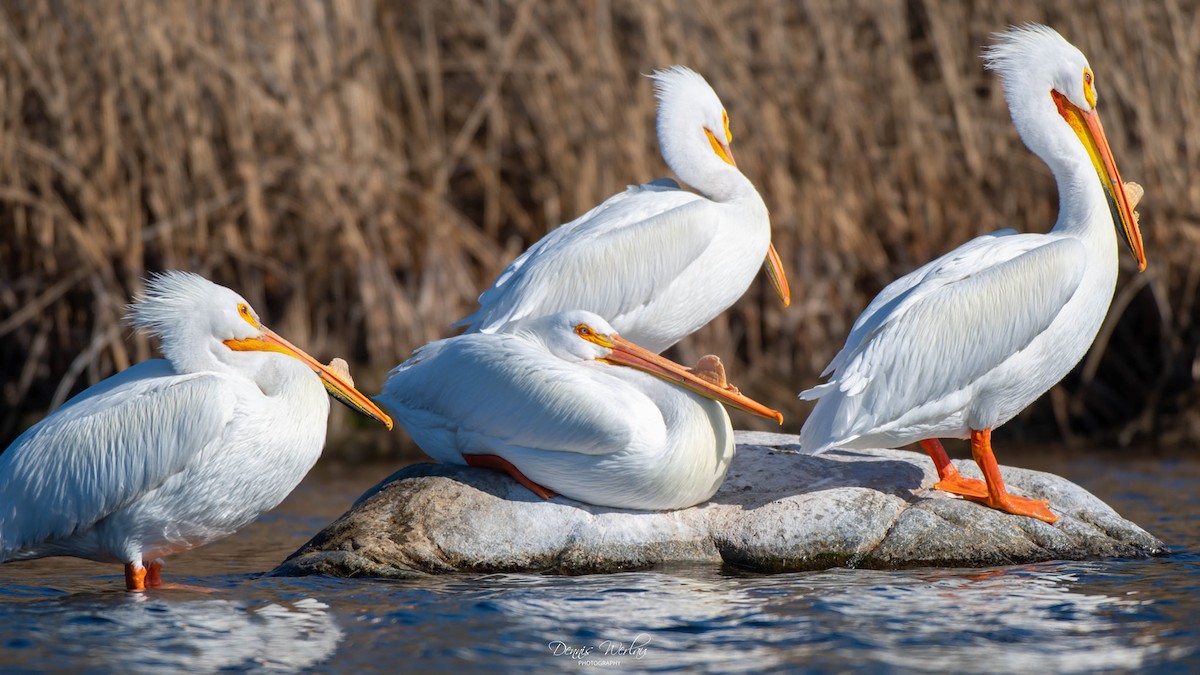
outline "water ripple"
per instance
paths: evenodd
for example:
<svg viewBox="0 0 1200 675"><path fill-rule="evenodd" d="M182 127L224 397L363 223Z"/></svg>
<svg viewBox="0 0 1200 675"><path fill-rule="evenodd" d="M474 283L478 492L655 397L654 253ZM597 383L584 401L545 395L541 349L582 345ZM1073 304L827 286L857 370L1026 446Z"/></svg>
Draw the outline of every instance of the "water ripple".
<svg viewBox="0 0 1200 675"><path fill-rule="evenodd" d="M1200 667L1200 554L1200 461L1134 464L1121 470L1084 460L1071 465L1086 472L1080 482L1173 544L1173 554L1159 559L1052 563L978 570L920 569L893 572L843 569L771 576L701 565L581 578L514 574L462 575L412 580L373 580L265 577L261 574L302 542L311 526L337 515L358 491L332 496L311 484L284 508L228 540L168 561L169 580L216 589L213 593L161 591L138 595L121 592L120 568L64 559L0 566L0 636L5 672L82 671L244 671L392 672L403 669L512 672L609 671L806 672L954 672L1195 670ZM1159 490L1160 481L1168 481L1176 493Z"/></svg>

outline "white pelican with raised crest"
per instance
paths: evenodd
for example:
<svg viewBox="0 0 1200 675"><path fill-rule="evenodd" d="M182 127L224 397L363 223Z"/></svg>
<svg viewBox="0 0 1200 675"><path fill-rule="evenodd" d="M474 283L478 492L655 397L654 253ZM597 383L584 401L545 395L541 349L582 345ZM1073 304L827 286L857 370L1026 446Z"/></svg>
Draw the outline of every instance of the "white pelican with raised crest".
<svg viewBox="0 0 1200 675"><path fill-rule="evenodd" d="M22 434L0 457L0 562L65 555L124 564L127 590L161 586L161 557L196 547L231 534L283 500L316 462L324 445L329 404L326 391L358 411L391 427L391 419L346 379L262 325L256 312L236 293L192 273L166 272L149 280L146 293L131 306L131 323L160 339L165 359L142 362L86 389Z"/></svg>
<svg viewBox="0 0 1200 675"><path fill-rule="evenodd" d="M719 98L703 77L688 68L677 66L651 74L658 97L658 138L663 158L675 174L701 194L684 191L671 179L630 187L574 220L548 233L509 265L479 299L480 309L454 325L467 326L469 332L493 332L509 322L576 309L588 310L606 318L621 335L657 354L703 326L742 296L763 264L784 305L790 303L790 292L779 256L771 243L768 209L754 186L737 167L732 154L728 116Z"/></svg>
<svg viewBox="0 0 1200 675"><path fill-rule="evenodd" d="M695 370L685 368L619 337L605 320L590 312L575 310L508 323L495 333L470 333L428 344L392 371L379 398L427 455L442 462L502 469L541 497L563 496L596 505L638 509L681 509L707 500L722 483L735 449L732 427L722 403L781 422L782 415L740 394L724 380L724 371L717 360Z"/></svg>
<svg viewBox="0 0 1200 675"><path fill-rule="evenodd" d="M1047 234L1020 234L1010 229L981 236L888 285L855 322L844 347L824 371L830 380L799 395L818 402L802 429L801 442L806 449L892 447L918 441L933 459L941 479L935 487L1010 513L1056 522L1046 502L1008 494L991 448L991 431L1009 420L1063 378L1086 353L1108 311L1118 273L1118 222L1142 270L1146 264L1140 229L1096 112L1097 84L1086 57L1056 32L1042 25L1025 25L1000 34L984 55L987 67L1000 75L1014 125L1026 146L1049 166L1059 187L1059 219ZM985 481L964 478L956 471L937 438L968 438Z"/></svg>

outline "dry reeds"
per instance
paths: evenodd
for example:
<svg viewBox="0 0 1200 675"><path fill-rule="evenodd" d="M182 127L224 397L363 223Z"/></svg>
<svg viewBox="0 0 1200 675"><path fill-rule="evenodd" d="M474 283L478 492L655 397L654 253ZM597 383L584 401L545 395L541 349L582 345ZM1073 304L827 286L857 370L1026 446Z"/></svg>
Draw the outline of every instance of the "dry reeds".
<svg viewBox="0 0 1200 675"><path fill-rule="evenodd" d="M788 264L796 302L784 311L764 285L673 353L685 362L708 352L722 354L742 389L790 413L788 429L797 430L805 412L793 394L813 383L870 297L889 281L977 234L1004 227L1044 232L1054 221L1057 192L1046 168L1022 147L1009 122L997 79L984 71L977 55L991 32L1024 20L1050 23L1088 54L1098 78L1102 115L1123 174L1148 189L1142 206L1151 270L1123 277L1103 338L1078 372L1035 412L1067 433L1151 428L1154 410L1179 408L1191 391L1200 244L1200 2L1131 3L868 1L755 2L748 0L565 2L440 0L415 2L33 1L0 3L0 401L0 444L75 391L152 353L119 322L124 304L150 270L191 269L241 291L280 332L318 355L348 357L365 391L376 391L384 373L424 342L451 334L450 323L473 309L475 296L530 242L629 184L666 176L654 139L654 100L644 72L679 62L706 75L729 109L737 158L772 208L775 243ZM370 434L389 448L400 439Z"/></svg>

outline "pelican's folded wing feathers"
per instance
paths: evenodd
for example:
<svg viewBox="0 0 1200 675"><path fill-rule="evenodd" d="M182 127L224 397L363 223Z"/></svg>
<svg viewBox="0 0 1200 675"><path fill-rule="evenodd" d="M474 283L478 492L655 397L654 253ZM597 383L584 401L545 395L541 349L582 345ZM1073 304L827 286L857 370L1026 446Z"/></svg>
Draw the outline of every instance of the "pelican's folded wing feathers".
<svg viewBox="0 0 1200 675"><path fill-rule="evenodd" d="M913 297L923 297L944 286L963 279L985 266L987 261L1002 262L1046 243L1041 235L1020 235L1010 228L980 236L892 282L877 295L855 321L843 348L822 372L822 378L840 369L863 341L864 337L874 333L880 325L899 312L897 306Z"/></svg>
<svg viewBox="0 0 1200 675"><path fill-rule="evenodd" d="M511 335L466 335L424 346L414 357L392 371L379 398L401 418L407 431L430 456L440 461L462 463L459 453L500 454L507 447L601 455L625 450L633 439L633 429L644 422L640 418L616 417L606 413L605 398L612 396L645 396L617 380L594 387L579 387L580 366L542 357ZM662 426L658 410L648 398L636 415L656 416ZM603 376L603 370L617 366L595 364L584 366ZM437 367L422 367L427 359Z"/></svg>
<svg viewBox="0 0 1200 675"><path fill-rule="evenodd" d="M59 541L88 528L179 472L219 438L232 417L235 400L221 394L224 377L213 374L175 375L164 360L141 363L67 403L58 411L71 410L70 415L52 415L28 430L0 456L0 475L6 478L0 486L0 560L22 555L20 551L47 542Z"/></svg>
<svg viewBox="0 0 1200 675"><path fill-rule="evenodd" d="M579 218L551 232L516 259L479 298L480 309L454 325L469 326L468 332L491 332L511 321L573 309L590 310L611 321L648 303L664 280L674 279L706 250L717 233L718 217L710 202L697 195L657 182L630 189L611 198ZM608 292L595 295L594 306L578 306L579 288L588 286ZM619 277L620 283L604 283L605 277Z"/></svg>
<svg viewBox="0 0 1200 675"><path fill-rule="evenodd" d="M1050 239L1018 235L991 242L991 246L964 247L903 279L907 285L901 292L891 292L856 324L846 345L831 365L831 382L804 392L800 397L813 400L836 390L849 397L863 395L862 408L872 410L876 419L891 419L902 412L891 407L914 407L950 394L1004 362L1046 330L1079 287L1087 257L1082 244L1073 238ZM871 387L873 378L888 377L887 386Z"/></svg>

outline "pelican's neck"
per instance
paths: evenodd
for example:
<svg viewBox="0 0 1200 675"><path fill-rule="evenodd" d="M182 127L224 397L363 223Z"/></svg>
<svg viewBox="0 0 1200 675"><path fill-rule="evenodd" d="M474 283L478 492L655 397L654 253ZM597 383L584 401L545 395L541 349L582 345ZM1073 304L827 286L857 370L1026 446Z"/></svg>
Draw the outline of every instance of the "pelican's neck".
<svg viewBox="0 0 1200 675"><path fill-rule="evenodd" d="M1085 156L1084 163L1073 162L1057 168L1051 167L1056 179L1059 195L1059 215L1052 231L1074 236L1096 245L1106 245L1116 250L1117 240L1115 228L1107 198L1095 171Z"/></svg>
<svg viewBox="0 0 1200 675"><path fill-rule="evenodd" d="M266 351L234 351L209 333L197 329L193 334L175 333L162 344L164 355L177 373L214 372L250 380L266 395L324 399L324 389L315 373L303 362L285 354Z"/></svg>
<svg viewBox="0 0 1200 675"><path fill-rule="evenodd" d="M236 356L248 356L253 359L253 364L247 364L245 373L266 396L298 396L308 398L317 396L325 398L319 379L309 367L297 359L283 354L264 352L237 353Z"/></svg>
<svg viewBox="0 0 1200 675"><path fill-rule="evenodd" d="M1028 148L1047 164L1055 178L1059 194L1059 213L1053 232L1075 236L1093 246L1103 246L1116 252L1116 233L1106 195L1099 177L1084 146L1066 121L1059 114L1048 91L1027 91L1020 97L1010 97L1009 102L1015 126Z"/></svg>
<svg viewBox="0 0 1200 675"><path fill-rule="evenodd" d="M719 470L721 478L734 452L733 431L728 414L720 403L688 391L648 373L630 368L616 367L605 371L628 383L652 401L661 417L664 435L653 457L654 466L646 468L664 474L710 477Z"/></svg>
<svg viewBox="0 0 1200 675"><path fill-rule="evenodd" d="M202 324L180 322L171 333L162 335L161 348L165 358L169 361L176 372L181 374L206 372L237 373L228 361L228 355L233 353Z"/></svg>
<svg viewBox="0 0 1200 675"><path fill-rule="evenodd" d="M710 498L721 485L736 450L731 423L725 408L716 401L667 385L671 390L664 390L655 398L667 428L667 443L658 462L664 477L671 476L680 493L692 495L685 501L695 502Z"/></svg>
<svg viewBox="0 0 1200 675"><path fill-rule="evenodd" d="M249 380L269 402L267 407L276 418L291 425L290 432L310 428L304 425L319 423L320 435L324 438L324 426L328 417L330 403L325 388L320 379L309 366L297 359L285 354L269 352L232 352L237 362L229 370L233 370L237 377Z"/></svg>
<svg viewBox="0 0 1200 675"><path fill-rule="evenodd" d="M660 148L664 159L668 166L681 180L711 200L722 203L749 200L761 202L761 198L752 183L735 167L722 160L713 150L701 126L697 125L684 127L661 125L659 129Z"/></svg>

